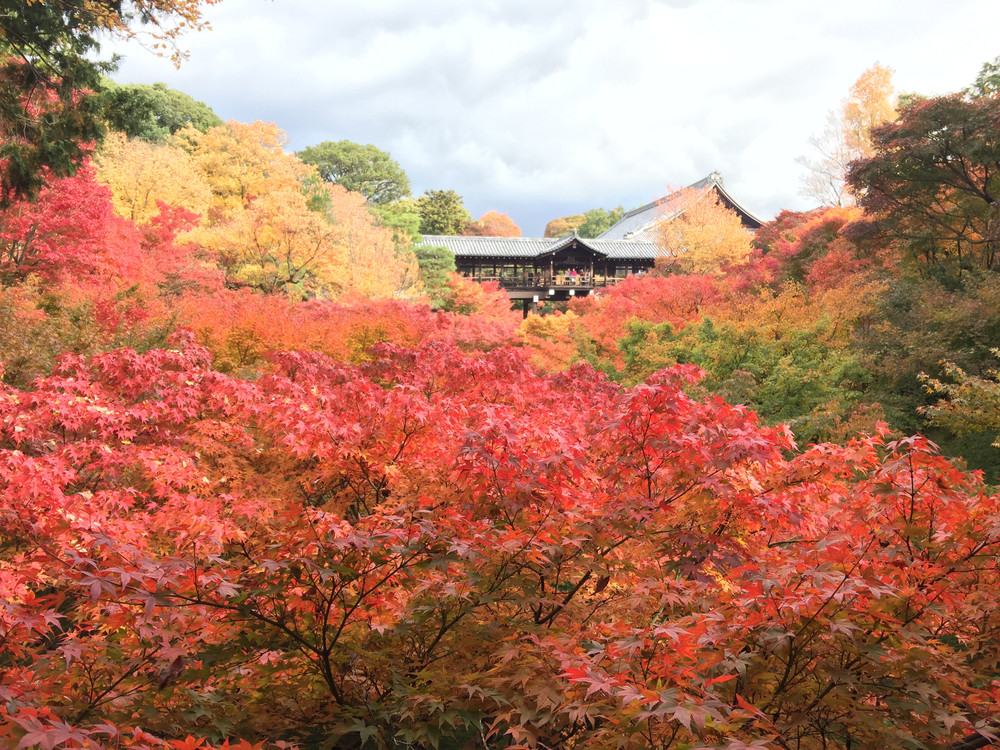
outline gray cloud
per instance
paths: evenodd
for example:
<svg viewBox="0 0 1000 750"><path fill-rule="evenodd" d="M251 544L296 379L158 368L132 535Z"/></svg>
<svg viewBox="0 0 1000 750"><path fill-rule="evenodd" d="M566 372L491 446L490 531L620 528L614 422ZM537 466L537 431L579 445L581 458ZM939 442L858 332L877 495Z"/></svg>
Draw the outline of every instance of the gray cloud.
<svg viewBox="0 0 1000 750"><path fill-rule="evenodd" d="M183 39L192 54L179 71L132 44L120 49L127 57L117 79L141 82L163 81L202 100L228 119L274 121L288 133L292 149L341 137L379 145L401 163L418 192L428 188L455 188L475 215L492 208L510 213L528 233L540 233L547 219L593 207L634 206L719 168L733 192L754 211L770 217L781 208L806 208L798 194L801 169L794 161L860 73L877 60L896 69L899 89L939 93L967 85L983 62L999 53L989 40L966 34L968 27L993 28L1000 22L1000 5L967 0L950 3L947 28L933 20L940 5L925 0L902 4L889 0L849 0L826 6L789 0L486 0L477 4L453 0L348 2L341 0L227 0L208 10L214 30Z"/></svg>

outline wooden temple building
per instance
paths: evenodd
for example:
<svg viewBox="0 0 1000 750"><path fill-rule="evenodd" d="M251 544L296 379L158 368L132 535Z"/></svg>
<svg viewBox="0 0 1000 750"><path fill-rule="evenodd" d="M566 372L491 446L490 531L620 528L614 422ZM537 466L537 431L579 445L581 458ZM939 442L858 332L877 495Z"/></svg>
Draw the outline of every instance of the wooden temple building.
<svg viewBox="0 0 1000 750"><path fill-rule="evenodd" d="M689 203L680 200L681 190L626 213L616 224L595 238L582 238L575 234L556 238L539 238L423 235L423 245L444 246L455 254L457 272L478 282L494 281L504 288L512 300L522 300L524 315L541 300L566 300L574 296L586 295L619 282L628 276L648 272L661 254L654 241L656 224L678 218ZM738 213L748 230L753 232L762 222L735 201L723 188L721 175L714 173L685 189L714 191L722 203Z"/></svg>

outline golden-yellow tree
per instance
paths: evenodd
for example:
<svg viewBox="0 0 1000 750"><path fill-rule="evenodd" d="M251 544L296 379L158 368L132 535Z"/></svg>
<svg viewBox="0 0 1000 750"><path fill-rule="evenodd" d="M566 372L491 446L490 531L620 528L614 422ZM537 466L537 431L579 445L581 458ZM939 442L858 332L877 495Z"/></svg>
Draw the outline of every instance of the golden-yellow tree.
<svg viewBox="0 0 1000 750"><path fill-rule="evenodd" d="M577 214L551 220L546 226L543 236L546 238L553 238L563 236L569 234L585 223L586 217L582 214Z"/></svg>
<svg viewBox="0 0 1000 750"><path fill-rule="evenodd" d="M677 198L671 201L671 207L682 207L681 214L662 218L655 228L656 242L661 252L660 266L675 266L680 270L690 273L719 273L724 266L738 263L746 259L752 252L752 236L743 226L738 214L721 203L714 190L685 189L677 193Z"/></svg>
<svg viewBox="0 0 1000 750"><path fill-rule="evenodd" d="M402 296L419 291L419 269L412 248L407 245L398 245L394 242L392 229L381 225L368 209L364 195L349 191L339 185L331 184L327 186L329 196L328 221L333 228L334 243L341 252L343 260L337 273L338 287L343 292L352 292L371 298Z"/></svg>
<svg viewBox="0 0 1000 750"><path fill-rule="evenodd" d="M363 195L320 181L314 168L284 150L284 135L274 124L230 122L203 132L188 127L177 134L174 141L189 154L202 173L211 192L208 220L186 237L202 246L218 263L230 288L248 287L271 293L283 290L301 298L334 298L353 293L372 298L404 295L419 292L417 263L409 244L394 243L392 227L381 227L381 220L370 211Z"/></svg>
<svg viewBox="0 0 1000 750"><path fill-rule="evenodd" d="M870 135L871 129L879 125L896 120L898 116L893 97L892 69L876 63L864 72L852 86L843 107L843 113L841 129L844 142L852 160L870 157L875 154Z"/></svg>
<svg viewBox="0 0 1000 750"><path fill-rule="evenodd" d="M231 121L203 132L188 126L177 133L171 141L189 156L210 190L207 220L184 238L202 246L221 268L230 287L249 287L267 292L287 291L298 296L334 296L341 290L337 272L346 260L342 248L335 243L335 229L321 210L327 195L313 168L302 163L297 157L284 151L285 135L272 123Z"/></svg>
<svg viewBox="0 0 1000 750"><path fill-rule="evenodd" d="M336 296L342 289L339 272L346 262L346 254L336 240L337 230L322 213L310 209L301 192L294 189L282 189L249 198L245 206L227 217L192 232L189 237L209 252L223 271L227 285L232 288L248 287L271 293L284 290L297 296Z"/></svg>
<svg viewBox="0 0 1000 750"><path fill-rule="evenodd" d="M211 221L217 221L244 209L250 200L271 193L289 190L302 192L305 201L308 190L318 195L320 191L320 181L314 167L304 164L293 154L285 152L283 148L287 140L283 132L275 124L262 122L246 123L229 121L223 125L211 128L204 132L190 126L178 131L172 141L189 153L202 172L212 192Z"/></svg>
<svg viewBox="0 0 1000 750"><path fill-rule="evenodd" d="M797 161L808 169L801 191L804 196L818 199L824 206L853 206L856 199L846 183L846 171L851 162L874 155L869 132L873 127L896 119L897 115L893 96L892 69L876 63L865 71L852 86L839 111L831 110L828 114L828 122L823 132L808 139L815 153L812 157L801 156Z"/></svg>
<svg viewBox="0 0 1000 750"><path fill-rule="evenodd" d="M204 216L212 199L212 194L203 173L189 154L173 145L152 143L137 139L129 139L119 132L108 136L96 160L99 179L110 188L115 211L120 215L137 223L144 223L159 213L158 201L174 207L180 207Z"/></svg>

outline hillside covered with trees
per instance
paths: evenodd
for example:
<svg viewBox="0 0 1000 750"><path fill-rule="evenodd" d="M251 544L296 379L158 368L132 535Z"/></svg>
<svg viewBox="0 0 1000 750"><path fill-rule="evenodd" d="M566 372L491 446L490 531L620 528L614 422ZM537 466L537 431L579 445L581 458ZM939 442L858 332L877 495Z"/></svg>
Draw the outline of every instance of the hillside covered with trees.
<svg viewBox="0 0 1000 750"><path fill-rule="evenodd" d="M223 122L208 105L163 85L116 85L92 59L97 34L129 35L144 22L164 44L203 21L197 0L23 2L1 18L0 223L0 745L16 748L496 748L821 749L986 747L1000 722L1000 495L997 490L1000 383L998 63L989 63L968 90L941 97L894 97L887 68L867 70L817 142L807 187L825 204L809 212L783 212L751 236L726 207L692 194L688 208L656 230L662 254L655 271L521 319L502 289L460 277L448 252L418 243L422 233L518 237L521 229L497 210L474 219L453 189L414 195L402 166L374 145L332 139L291 154L278 124ZM548 234L602 232L623 214L622 208L585 210L550 222Z"/></svg>

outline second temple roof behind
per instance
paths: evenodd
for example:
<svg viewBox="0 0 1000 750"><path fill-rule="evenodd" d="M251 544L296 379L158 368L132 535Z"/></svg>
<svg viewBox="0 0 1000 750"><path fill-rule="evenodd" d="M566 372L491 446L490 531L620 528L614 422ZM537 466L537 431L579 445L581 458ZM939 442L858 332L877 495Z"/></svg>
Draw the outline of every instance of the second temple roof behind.
<svg viewBox="0 0 1000 750"><path fill-rule="evenodd" d="M657 222L664 219L669 220L676 218L683 213L687 202L682 199L683 194L692 191L713 190L722 204L739 214L743 226L752 231L758 229L763 222L738 203L724 188L721 175L717 172L712 172L709 176L689 186L628 212L615 224L599 235L597 239L608 240L640 239L652 241L654 234L654 227Z"/></svg>

